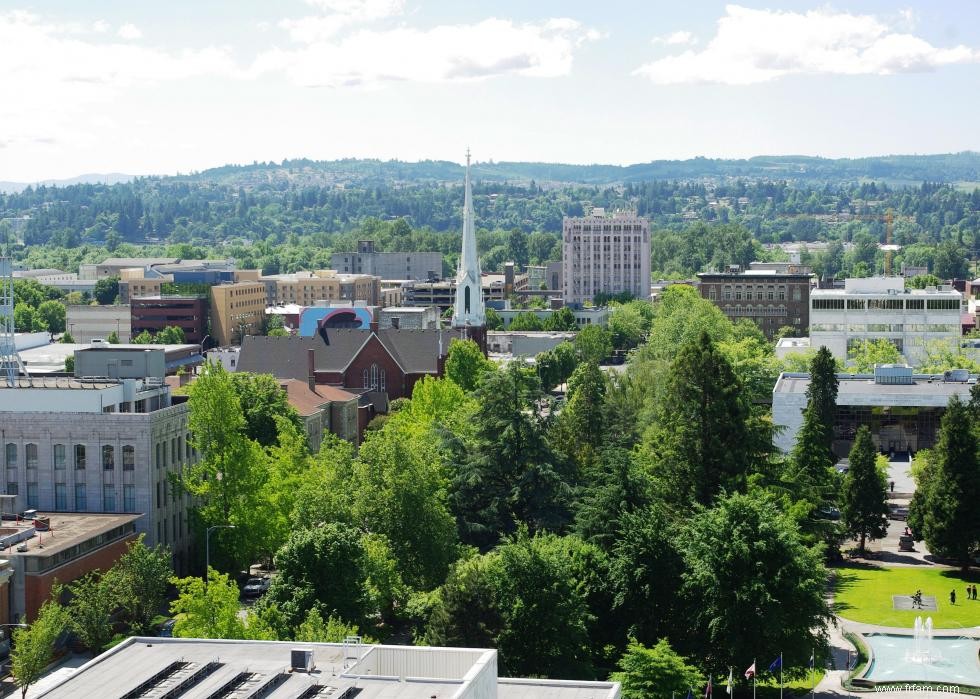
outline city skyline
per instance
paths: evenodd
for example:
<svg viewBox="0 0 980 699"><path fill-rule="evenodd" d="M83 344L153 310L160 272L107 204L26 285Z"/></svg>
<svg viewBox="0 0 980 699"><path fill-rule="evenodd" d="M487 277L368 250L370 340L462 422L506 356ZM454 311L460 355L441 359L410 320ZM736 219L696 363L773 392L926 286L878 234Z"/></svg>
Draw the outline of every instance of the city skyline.
<svg viewBox="0 0 980 699"><path fill-rule="evenodd" d="M836 157L980 150L980 138L971 123L980 101L973 86L980 75L980 6L964 2L910 2L899 6L871 0L829 6L815 2L739 3L705 2L689 8L661 2L638 8L625 3L598 7L582 2L450 4L403 0L295 0L273 6L257 2L200 6L180 1L161 8L108 1L81 6L61 0L10 2L0 12L0 58L7 67L7 98L0 107L0 179L26 182L91 173L170 174L235 163L299 158L461 159L466 145L473 146L475 159L622 164L662 159L790 154Z"/></svg>

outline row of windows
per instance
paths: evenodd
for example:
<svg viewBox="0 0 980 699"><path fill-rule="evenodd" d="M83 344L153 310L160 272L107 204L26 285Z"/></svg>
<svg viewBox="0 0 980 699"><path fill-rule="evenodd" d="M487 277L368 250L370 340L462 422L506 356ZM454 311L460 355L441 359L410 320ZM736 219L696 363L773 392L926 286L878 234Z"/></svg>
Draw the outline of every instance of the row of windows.
<svg viewBox="0 0 980 699"><path fill-rule="evenodd" d="M65 444L53 444L52 452L53 469L60 470L65 469L67 464L67 449ZM34 443L29 443L24 446L25 464L28 469L36 469L38 465L38 445ZM87 449L85 445L76 444L73 451L73 461L75 470L85 470L87 463ZM8 442L5 446L5 464L7 468L14 468L18 466L18 447L16 443ZM115 466L115 448L111 445L104 445L101 449L103 470L113 470ZM122 458L123 470L132 471L135 467L135 447L125 444L122 448Z"/></svg>
<svg viewBox="0 0 980 699"><path fill-rule="evenodd" d="M913 333L954 334L959 334L962 328L956 324L858 324L826 323L812 322L810 328L813 332L851 332L855 333L872 332Z"/></svg>
<svg viewBox="0 0 980 699"><path fill-rule="evenodd" d="M101 512L117 512L116 489L114 485L107 484L102 487L102 507L95 510ZM73 511L82 512L88 511L87 486L83 483L75 483L74 488L74 496ZM67 487L66 483L56 483L54 492L55 496L54 510L59 511L68 511ZM123 486L123 512L136 512L136 504L135 485L128 484ZM26 486L26 494L27 508L39 508L38 484L29 482ZM19 495L19 484L15 481L8 481L6 490L8 495Z"/></svg>
<svg viewBox="0 0 980 699"><path fill-rule="evenodd" d="M380 391L386 391L386 375L385 370L381 368L375 363L368 369L363 369L363 388L367 388Z"/></svg>
<svg viewBox="0 0 980 699"><path fill-rule="evenodd" d="M812 303L813 310L844 310L846 305L847 310L885 310L889 311L902 310L960 310L961 304L958 299L906 299L896 298L874 299L847 299L839 298L813 298Z"/></svg>

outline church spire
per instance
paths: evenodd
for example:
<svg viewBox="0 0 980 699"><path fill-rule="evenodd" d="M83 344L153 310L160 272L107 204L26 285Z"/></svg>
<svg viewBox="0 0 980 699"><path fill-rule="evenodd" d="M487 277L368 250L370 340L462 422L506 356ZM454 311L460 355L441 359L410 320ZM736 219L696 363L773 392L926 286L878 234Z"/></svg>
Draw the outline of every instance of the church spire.
<svg viewBox="0 0 980 699"><path fill-rule="evenodd" d="M455 304L452 323L454 327L483 327L485 323L485 312L482 294L482 279L476 241L474 216L470 176L470 152L467 148L463 216L462 249L456 277Z"/></svg>

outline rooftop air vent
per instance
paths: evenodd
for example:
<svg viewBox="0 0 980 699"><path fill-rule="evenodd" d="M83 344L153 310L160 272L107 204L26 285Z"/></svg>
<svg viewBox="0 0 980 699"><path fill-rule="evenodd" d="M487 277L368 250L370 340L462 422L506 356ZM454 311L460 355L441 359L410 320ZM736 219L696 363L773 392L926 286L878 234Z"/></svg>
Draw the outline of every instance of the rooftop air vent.
<svg viewBox="0 0 980 699"><path fill-rule="evenodd" d="M314 668L313 649L294 649L291 650L291 667L293 671L306 672L311 672Z"/></svg>
<svg viewBox="0 0 980 699"><path fill-rule="evenodd" d="M912 368L906 365L892 364L877 364L874 370L874 381L876 384L891 385L909 385L913 384L912 373Z"/></svg>

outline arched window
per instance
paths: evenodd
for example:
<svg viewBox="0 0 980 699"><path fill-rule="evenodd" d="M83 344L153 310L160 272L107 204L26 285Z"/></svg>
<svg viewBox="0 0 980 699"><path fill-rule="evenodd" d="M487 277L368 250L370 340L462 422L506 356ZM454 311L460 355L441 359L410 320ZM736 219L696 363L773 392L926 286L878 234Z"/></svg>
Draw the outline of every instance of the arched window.
<svg viewBox="0 0 980 699"><path fill-rule="evenodd" d="M372 365L370 371L370 388L377 390L379 386L379 368L376 363Z"/></svg>
<svg viewBox="0 0 980 699"><path fill-rule="evenodd" d="M380 381L379 390L386 391L386 373L384 369L380 369Z"/></svg>
<svg viewBox="0 0 980 699"><path fill-rule="evenodd" d="M369 380L369 374L368 369L364 369L363 372L363 388L368 388L370 387Z"/></svg>
<svg viewBox="0 0 980 699"><path fill-rule="evenodd" d="M110 445L104 445L102 448L102 454L103 470L113 470L115 465L114 462L114 447Z"/></svg>
<svg viewBox="0 0 980 699"><path fill-rule="evenodd" d="M38 445L31 443L25 446L26 464L28 468L37 468L38 462Z"/></svg>
<svg viewBox="0 0 980 699"><path fill-rule="evenodd" d="M133 471L135 467L135 450L133 446L129 445L124 445L122 451L123 471Z"/></svg>
<svg viewBox="0 0 980 699"><path fill-rule="evenodd" d="M17 445L14 443L7 443L5 447L5 461L7 467L16 467L18 458L17 449Z"/></svg>
<svg viewBox="0 0 980 699"><path fill-rule="evenodd" d="M470 313L470 302L471 290L468 284L464 289L464 312L468 314Z"/></svg>

